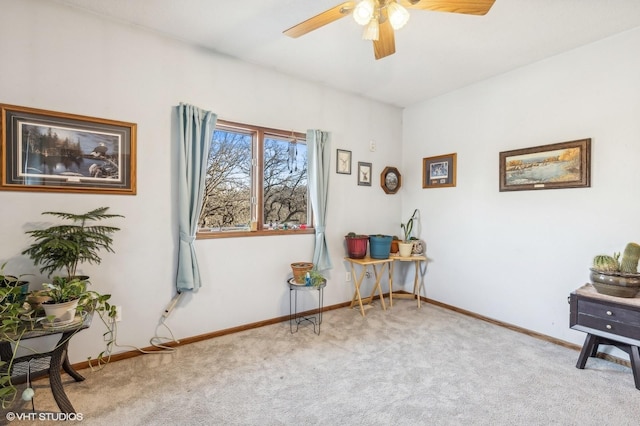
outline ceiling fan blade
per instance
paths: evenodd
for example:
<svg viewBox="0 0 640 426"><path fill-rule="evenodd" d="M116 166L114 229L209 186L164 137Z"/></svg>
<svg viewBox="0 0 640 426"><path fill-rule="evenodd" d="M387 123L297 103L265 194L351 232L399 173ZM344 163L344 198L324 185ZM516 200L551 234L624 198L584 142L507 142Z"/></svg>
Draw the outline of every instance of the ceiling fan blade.
<svg viewBox="0 0 640 426"><path fill-rule="evenodd" d="M355 6L355 1L347 1L306 20L282 32L286 35L293 38L299 37L350 14L353 10Z"/></svg>
<svg viewBox="0 0 640 426"><path fill-rule="evenodd" d="M496 0L413 0L399 0L399 3L406 8L427 10L467 14L478 15L485 15L491 8L495 1Z"/></svg>
<svg viewBox="0 0 640 426"><path fill-rule="evenodd" d="M374 40L373 43L375 59L377 60L393 54L395 53L395 41L394 32L389 20L386 15L387 13L386 9L382 9L381 14L379 28L379 36L378 40Z"/></svg>

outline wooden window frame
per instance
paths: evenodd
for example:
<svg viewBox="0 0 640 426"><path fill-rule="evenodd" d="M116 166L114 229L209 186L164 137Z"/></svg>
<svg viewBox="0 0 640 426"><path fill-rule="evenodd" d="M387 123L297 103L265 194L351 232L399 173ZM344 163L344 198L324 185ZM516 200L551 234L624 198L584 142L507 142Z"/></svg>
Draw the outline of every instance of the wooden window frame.
<svg viewBox="0 0 640 426"><path fill-rule="evenodd" d="M219 128L231 130L252 131L252 175L251 188L252 200L255 196L255 202L251 202L251 218L257 222L257 228L254 232L250 230L236 231L198 231L195 239L209 239L264 236L306 234L315 234L312 210L309 197L307 203L307 215L309 223L305 229L264 229L263 219L264 211L264 146L265 136L270 136L287 139L293 137L304 140L306 145L306 133L288 131L224 120L216 120L216 130ZM309 178L307 175L307 183Z"/></svg>

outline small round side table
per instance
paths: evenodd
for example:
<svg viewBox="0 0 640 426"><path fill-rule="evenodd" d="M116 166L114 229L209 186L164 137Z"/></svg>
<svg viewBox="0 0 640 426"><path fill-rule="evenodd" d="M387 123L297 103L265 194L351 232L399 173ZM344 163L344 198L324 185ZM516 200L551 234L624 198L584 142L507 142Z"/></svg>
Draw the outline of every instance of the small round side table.
<svg viewBox="0 0 640 426"><path fill-rule="evenodd" d="M313 324L315 334L319 335L322 321L323 297L323 292L326 285L326 279L316 286L308 286L304 284L299 284L295 282L294 278L290 278L287 282L290 292L290 330L292 334L298 331L300 323L306 321ZM298 291L310 291L313 290L318 290L318 308L316 312L311 311L300 313L298 311ZM294 322L296 326L294 331ZM312 316L308 314L312 312Z"/></svg>

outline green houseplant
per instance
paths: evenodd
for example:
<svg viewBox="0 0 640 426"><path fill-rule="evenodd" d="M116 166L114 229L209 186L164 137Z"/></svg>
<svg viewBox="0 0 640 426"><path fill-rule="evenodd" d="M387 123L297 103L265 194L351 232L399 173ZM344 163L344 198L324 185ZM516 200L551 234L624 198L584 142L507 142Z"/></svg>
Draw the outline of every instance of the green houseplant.
<svg viewBox="0 0 640 426"><path fill-rule="evenodd" d="M5 274L4 270L7 262L4 262L0 267L0 288L10 288L17 287L20 291L11 292L10 297L15 297L17 301L24 300L28 292L29 282L22 279L23 275L19 276Z"/></svg>
<svg viewBox="0 0 640 426"><path fill-rule="evenodd" d="M316 287L320 286L322 283L326 282L326 278L317 270L316 269L312 269L309 273L310 285Z"/></svg>
<svg viewBox="0 0 640 426"><path fill-rule="evenodd" d="M49 276L58 271L65 271L68 281L76 275L78 265L85 262L96 264L101 264L100 250L104 250L113 253L112 245L113 241L111 235L120 229L116 227L100 224L102 220L124 216L107 213L108 207L101 207L82 214L77 214L61 212L43 212L42 215L52 215L68 221L68 223L53 225L47 228L26 231L35 241L31 246L23 251L22 255L28 255L35 264L40 266L40 272L45 273Z"/></svg>
<svg viewBox="0 0 640 426"><path fill-rule="evenodd" d="M20 328L23 323L21 317L23 312L22 303L19 299L21 294L21 289L16 286L4 286L0 288L0 341L7 342L15 342L21 337ZM14 358L0 360L0 399L2 408L5 409L15 400L16 389L11 380L9 372Z"/></svg>
<svg viewBox="0 0 640 426"><path fill-rule="evenodd" d="M112 347L115 342L115 328L116 306L109 304L110 294L102 294L88 289L89 281L87 276L77 276L78 266L85 262L95 264L101 264L100 251L112 252L112 235L120 228L102 224L102 220L124 216L108 213L108 207L101 207L82 214L59 212L47 212L41 213L65 219L66 223L25 232L35 240L22 254L28 255L35 265L40 267L40 271L50 277L57 272L62 272L63 276L53 276L52 282L43 284L43 290L37 291L37 297L44 297L54 302L64 302L73 301L77 304L77 311L90 313L97 312L107 330L104 335L107 348L97 356L98 367L106 364ZM42 321L52 321L52 317L39 315L39 310L32 306L32 310L26 310L27 305L20 301L11 299L19 290L15 287L0 288L0 339L11 342L16 348L20 343L22 333ZM10 369L13 358L0 361L0 398L4 409L15 400L16 388L11 384ZM32 317L34 321L22 321L26 317ZM45 302L41 304L45 308L51 303ZM75 316L76 310L72 310L72 321Z"/></svg>
<svg viewBox="0 0 640 426"><path fill-rule="evenodd" d="M115 316L115 307L104 303L109 298L92 291L87 291L88 276L77 277L77 268L82 263L101 264L100 250L114 253L112 246L112 235L120 228L102 224L103 220L124 216L108 213L108 207L100 207L85 213L79 214L63 212L45 212L41 214L54 216L64 219L65 223L52 225L46 228L26 231L35 241L21 253L28 256L40 268L40 272L45 273L50 277L56 272L64 272L65 276L55 276L52 283L43 284L45 295L51 297L52 301L44 303L45 310L54 310L50 305L64 303L71 306L60 308L63 316L68 320L71 313L75 312L72 306L79 305L81 310L93 310L106 311L109 316Z"/></svg>
<svg viewBox="0 0 640 426"><path fill-rule="evenodd" d="M107 328L105 335L108 350L113 343L116 311L116 307L108 302L111 295L88 290L89 277L77 275L79 265L83 263L101 264L101 251L114 252L112 246L113 240L112 235L121 229L114 226L104 224L102 221L125 216L108 212L109 207L100 207L81 214L62 212L43 212L42 215L50 215L63 219L64 223L25 232L35 240L22 254L28 255L35 265L40 267L40 271L50 277L57 272L62 272L63 276L53 276L52 282L43 284L44 289L38 294L52 300L41 304L45 310L58 303L77 303L77 309L69 308L62 310L73 319L76 312L97 312ZM100 364L105 352L97 356Z"/></svg>
<svg viewBox="0 0 640 426"><path fill-rule="evenodd" d="M412 231L413 231L414 221L418 212L418 209L415 209L412 215L406 223L401 223L401 229L403 230L404 238L399 244L399 255L402 257L407 257L411 256L413 249L413 243L411 235Z"/></svg>

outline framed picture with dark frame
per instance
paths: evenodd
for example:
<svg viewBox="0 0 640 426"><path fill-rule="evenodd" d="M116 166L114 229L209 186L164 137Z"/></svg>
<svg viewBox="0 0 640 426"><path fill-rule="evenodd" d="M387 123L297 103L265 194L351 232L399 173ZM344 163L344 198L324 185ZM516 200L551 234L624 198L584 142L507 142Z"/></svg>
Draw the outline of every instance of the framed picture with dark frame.
<svg viewBox="0 0 640 426"><path fill-rule="evenodd" d="M431 157L423 158L423 166L422 187L425 188L452 187L456 187L456 170L457 154L454 153Z"/></svg>
<svg viewBox="0 0 640 426"><path fill-rule="evenodd" d="M383 171L380 176L380 183L383 190L386 194L393 194L397 193L401 186L402 182L401 174L399 172L397 168L388 166Z"/></svg>
<svg viewBox="0 0 640 426"><path fill-rule="evenodd" d="M0 190L123 194L136 195L136 140L137 124L11 105L0 104L1 144L1 173Z"/></svg>
<svg viewBox="0 0 640 426"><path fill-rule="evenodd" d="M372 186L371 179L372 167L372 163L358 162L358 185L363 186Z"/></svg>
<svg viewBox="0 0 640 426"><path fill-rule="evenodd" d="M501 152L499 154L500 167L499 172L499 188L501 192L508 191L590 187L590 173L591 139L581 139L572 141Z"/></svg>
<svg viewBox="0 0 640 426"><path fill-rule="evenodd" d="M351 159L352 155L351 151L339 149L337 149L336 160L336 173L341 174L351 174Z"/></svg>

